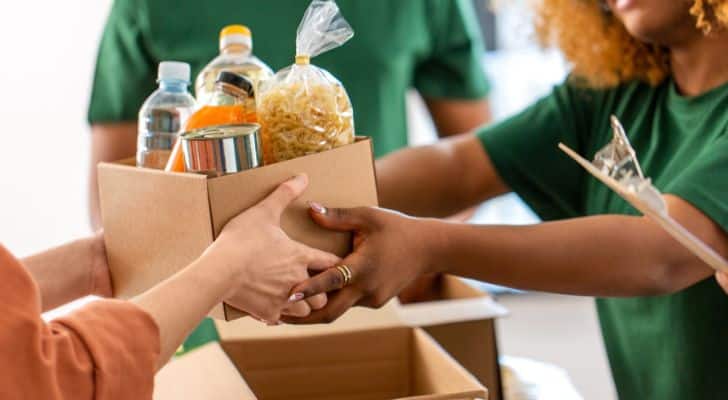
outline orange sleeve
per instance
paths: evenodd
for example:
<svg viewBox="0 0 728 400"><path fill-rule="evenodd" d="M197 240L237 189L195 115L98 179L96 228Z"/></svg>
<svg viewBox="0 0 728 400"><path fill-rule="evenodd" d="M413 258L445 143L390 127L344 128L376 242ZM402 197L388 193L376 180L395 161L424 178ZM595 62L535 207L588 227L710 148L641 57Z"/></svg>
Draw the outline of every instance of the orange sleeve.
<svg viewBox="0 0 728 400"><path fill-rule="evenodd" d="M0 346L0 399L77 399L81 400L152 399L153 381L160 349L159 331L155 322L148 314L131 303L115 300L96 301L73 313L46 324L41 318L41 307L38 287L24 267L0 244Z"/></svg>

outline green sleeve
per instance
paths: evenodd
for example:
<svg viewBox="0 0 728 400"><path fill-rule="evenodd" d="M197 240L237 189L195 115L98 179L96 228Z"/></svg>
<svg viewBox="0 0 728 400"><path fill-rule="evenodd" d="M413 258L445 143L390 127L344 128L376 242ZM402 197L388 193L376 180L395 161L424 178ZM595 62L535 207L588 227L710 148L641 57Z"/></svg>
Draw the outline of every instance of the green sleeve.
<svg viewBox="0 0 728 400"><path fill-rule="evenodd" d="M728 233L728 155L728 131L709 145L704 147L694 158L693 162L667 184L663 192L678 196L700 210Z"/></svg>
<svg viewBox="0 0 728 400"><path fill-rule="evenodd" d="M429 2L428 17L430 26L431 46L429 54L417 64L414 74L414 87L425 97L435 98L476 99L485 97L490 89L482 63L484 49L474 8L471 0L449 0Z"/></svg>
<svg viewBox="0 0 728 400"><path fill-rule="evenodd" d="M140 107L145 99L156 87L156 62L149 52L145 6L142 1L132 0L115 0L101 38L88 113L89 123L108 122L135 121Z"/></svg>
<svg viewBox="0 0 728 400"><path fill-rule="evenodd" d="M502 122L482 128L477 134L500 176L508 186L522 198L542 220L551 220L577 217L586 214L584 196L587 173L556 146L561 142L583 155L588 144L594 97L568 84L563 84L554 88L553 92L522 112Z"/></svg>

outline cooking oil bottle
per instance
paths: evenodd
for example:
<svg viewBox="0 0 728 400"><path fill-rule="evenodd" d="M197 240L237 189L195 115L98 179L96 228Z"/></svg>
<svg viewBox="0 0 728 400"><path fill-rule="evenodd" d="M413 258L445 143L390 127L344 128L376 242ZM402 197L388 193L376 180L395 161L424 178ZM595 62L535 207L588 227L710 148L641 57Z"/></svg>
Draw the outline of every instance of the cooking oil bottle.
<svg viewBox="0 0 728 400"><path fill-rule="evenodd" d="M203 105L208 104L214 91L216 81L220 72L227 71L236 73L245 77L253 83L253 92L256 93L259 82L272 76L273 72L268 66L252 54L253 44L251 32L248 27L241 25L230 25L223 28L220 33L220 54L209 63L199 74L196 79L195 88L198 104Z"/></svg>

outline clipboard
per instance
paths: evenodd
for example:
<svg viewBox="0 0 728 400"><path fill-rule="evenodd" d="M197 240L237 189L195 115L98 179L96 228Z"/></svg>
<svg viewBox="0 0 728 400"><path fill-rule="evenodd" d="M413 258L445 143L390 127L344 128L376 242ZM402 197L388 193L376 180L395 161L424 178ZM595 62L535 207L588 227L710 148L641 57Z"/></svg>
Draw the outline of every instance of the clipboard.
<svg viewBox="0 0 728 400"><path fill-rule="evenodd" d="M613 140L596 154L594 163L589 161L564 144L559 142L558 147L589 172L593 176L606 185L636 209L653 220L675 239L715 270L728 273L728 261L670 216L661 193L652 184L650 179L644 177L634 151L618 119L612 115L611 122L614 134Z"/></svg>

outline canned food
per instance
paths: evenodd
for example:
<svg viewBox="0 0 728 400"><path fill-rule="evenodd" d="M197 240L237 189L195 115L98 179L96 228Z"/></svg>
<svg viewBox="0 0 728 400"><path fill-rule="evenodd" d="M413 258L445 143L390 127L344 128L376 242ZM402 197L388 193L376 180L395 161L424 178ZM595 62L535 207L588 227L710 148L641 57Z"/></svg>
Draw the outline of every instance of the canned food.
<svg viewBox="0 0 728 400"><path fill-rule="evenodd" d="M210 177L215 177L238 172L262 166L262 156L259 132L260 126L256 124L241 124L239 125L223 125L204 128L184 133L181 137L186 171L205 174Z"/></svg>

